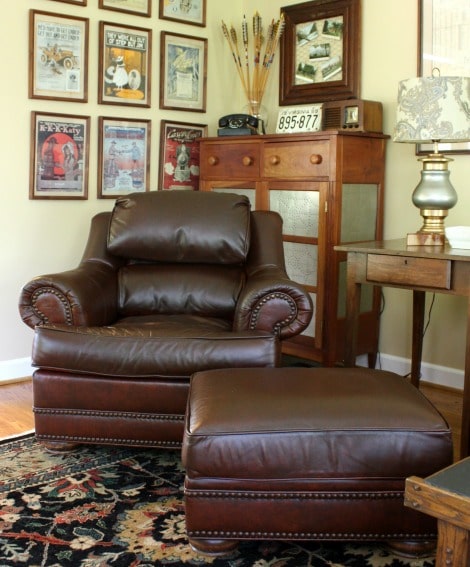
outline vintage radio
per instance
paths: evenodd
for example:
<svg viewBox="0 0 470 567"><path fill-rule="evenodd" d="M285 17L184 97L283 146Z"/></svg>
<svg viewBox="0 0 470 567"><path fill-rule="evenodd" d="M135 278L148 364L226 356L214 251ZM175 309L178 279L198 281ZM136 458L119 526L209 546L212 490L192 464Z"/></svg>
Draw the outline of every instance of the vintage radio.
<svg viewBox="0 0 470 567"><path fill-rule="evenodd" d="M383 124L382 115L382 105L380 102L357 99L350 99L338 101L329 101L323 103L322 119L322 130L337 130L363 132L375 132L382 133Z"/></svg>

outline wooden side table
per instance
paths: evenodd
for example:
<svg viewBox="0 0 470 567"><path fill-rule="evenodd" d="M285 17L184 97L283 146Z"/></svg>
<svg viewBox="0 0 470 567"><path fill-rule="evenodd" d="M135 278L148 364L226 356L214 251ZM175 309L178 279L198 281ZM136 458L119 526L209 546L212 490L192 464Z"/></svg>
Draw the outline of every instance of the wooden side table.
<svg viewBox="0 0 470 567"><path fill-rule="evenodd" d="M411 477L406 480L405 495L405 505L437 518L438 522L438 541L436 553L436 567L470 567L470 457L463 460L424 479L417 477Z"/></svg>
<svg viewBox="0 0 470 567"><path fill-rule="evenodd" d="M462 295L468 298L468 315L465 364L460 458L470 455L470 250L454 249L448 246L437 247L427 246L407 246L404 239L386 241L374 241L336 246L335 250L341 253L347 253L347 278L346 353L344 362L346 366L355 366L359 309L362 284L367 284L408 289L413 291L413 334L411 382L418 387L420 378L426 292Z"/></svg>

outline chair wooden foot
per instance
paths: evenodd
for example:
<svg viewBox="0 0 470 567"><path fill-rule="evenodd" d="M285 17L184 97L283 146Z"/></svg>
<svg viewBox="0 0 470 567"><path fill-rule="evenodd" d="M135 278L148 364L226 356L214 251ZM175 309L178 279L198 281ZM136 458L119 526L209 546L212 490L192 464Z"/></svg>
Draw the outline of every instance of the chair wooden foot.
<svg viewBox="0 0 470 567"><path fill-rule="evenodd" d="M45 441L38 439L39 443L44 447L47 452L64 454L65 453L71 453L77 450L79 446L79 444L71 442L53 441Z"/></svg>
<svg viewBox="0 0 470 567"><path fill-rule="evenodd" d="M240 542L237 540L202 539L195 539L189 538L189 543L192 549L198 553L204 555L215 557L227 555L236 549Z"/></svg>
<svg viewBox="0 0 470 567"><path fill-rule="evenodd" d="M425 541L413 540L406 541L400 540L390 540L386 542L388 546L395 554L405 557L424 557L434 555L436 550L436 540L423 540Z"/></svg>

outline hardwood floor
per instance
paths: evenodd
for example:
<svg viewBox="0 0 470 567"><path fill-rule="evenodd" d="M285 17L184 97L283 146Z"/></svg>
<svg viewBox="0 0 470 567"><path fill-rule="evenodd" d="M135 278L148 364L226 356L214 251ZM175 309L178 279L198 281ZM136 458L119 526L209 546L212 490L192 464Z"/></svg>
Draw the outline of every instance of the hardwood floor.
<svg viewBox="0 0 470 567"><path fill-rule="evenodd" d="M0 386L0 438L25 432L34 428L34 422L32 410L32 382L30 380L22 382ZM460 441L460 423L462 407L462 392L421 382L420 389L439 410L448 422L453 432L454 452L454 458L458 461L458 449Z"/></svg>

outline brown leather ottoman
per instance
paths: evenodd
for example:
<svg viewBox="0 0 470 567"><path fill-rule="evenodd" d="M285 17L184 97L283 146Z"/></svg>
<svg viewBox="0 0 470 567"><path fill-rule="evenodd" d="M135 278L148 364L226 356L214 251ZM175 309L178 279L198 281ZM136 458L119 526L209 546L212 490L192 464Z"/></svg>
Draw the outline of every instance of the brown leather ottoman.
<svg viewBox="0 0 470 567"><path fill-rule="evenodd" d="M401 550L418 554L429 547L438 534L434 519L403 506L405 478L412 475L424 477L452 463L452 439L448 425L431 403L402 377L389 372L360 368L251 368L207 371L194 374L191 380L182 451L183 463L186 469L185 488L186 526L191 545L199 551L214 554L225 553L235 547L240 539L301 540L383 540L399 542Z"/></svg>

